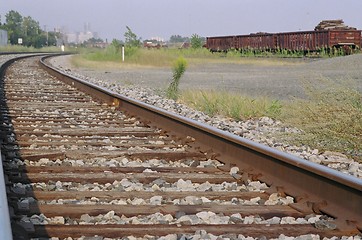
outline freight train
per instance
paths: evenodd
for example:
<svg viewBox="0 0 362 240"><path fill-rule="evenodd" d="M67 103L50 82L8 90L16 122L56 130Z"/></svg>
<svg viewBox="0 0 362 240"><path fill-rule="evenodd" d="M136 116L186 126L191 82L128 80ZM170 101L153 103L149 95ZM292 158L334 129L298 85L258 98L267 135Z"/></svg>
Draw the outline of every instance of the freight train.
<svg viewBox="0 0 362 240"><path fill-rule="evenodd" d="M322 49L328 52L334 49L341 49L348 54L357 49L361 49L362 42L361 39L361 30L357 30L353 28L343 29L334 28L330 29L326 29L311 31L288 32L284 33L259 33L247 35L222 36L214 37L207 37L206 42L206 48L213 52L226 52L233 49L241 51L246 50L255 50L275 52L280 50L297 51L305 53L322 51Z"/></svg>

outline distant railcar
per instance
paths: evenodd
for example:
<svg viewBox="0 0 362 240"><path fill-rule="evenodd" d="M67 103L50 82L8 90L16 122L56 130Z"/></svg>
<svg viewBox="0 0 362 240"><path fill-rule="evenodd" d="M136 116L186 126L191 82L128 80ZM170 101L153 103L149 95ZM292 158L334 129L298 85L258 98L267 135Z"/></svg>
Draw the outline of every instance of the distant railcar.
<svg viewBox="0 0 362 240"><path fill-rule="evenodd" d="M349 30L329 29L330 30L308 31L277 33L261 33L246 35L212 37L208 37L206 41L206 48L213 52L222 51L226 52L232 49L241 50L248 49L272 51L284 49L292 51L319 51L322 49L342 48L351 50L362 47L361 36L361 30L347 29Z"/></svg>
<svg viewBox="0 0 362 240"><path fill-rule="evenodd" d="M206 48L210 50L212 52L226 52L230 50L235 48L236 44L235 42L236 36L220 36L216 37L208 37L206 43Z"/></svg>
<svg viewBox="0 0 362 240"><path fill-rule="evenodd" d="M328 49L335 48L348 47L352 49L360 47L361 35L361 30L324 30L322 31L308 31L300 32L280 33L276 34L278 39L276 48L277 47L280 49L285 49L295 51L317 51L323 48Z"/></svg>
<svg viewBox="0 0 362 240"><path fill-rule="evenodd" d="M256 33L258 34L242 35L236 36L236 44L235 48L240 50L245 49L255 49L266 50L270 50L275 48L275 34L263 33Z"/></svg>

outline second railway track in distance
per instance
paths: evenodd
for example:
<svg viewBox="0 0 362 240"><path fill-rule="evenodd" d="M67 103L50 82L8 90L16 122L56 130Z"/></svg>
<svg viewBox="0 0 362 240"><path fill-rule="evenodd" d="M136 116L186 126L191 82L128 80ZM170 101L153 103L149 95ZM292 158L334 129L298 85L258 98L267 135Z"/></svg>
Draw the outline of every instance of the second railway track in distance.
<svg viewBox="0 0 362 240"><path fill-rule="evenodd" d="M332 184L343 185L339 193L334 188L328 189L351 199L352 207L346 207L335 206L344 197L338 197L318 196L312 191L309 197L303 183L293 189L294 180L283 183L284 179L299 178L296 182L314 182L308 178L312 175L325 173L322 168L308 174L305 180L298 175L280 170L285 165L294 164L293 171L299 172L297 164L276 152L271 159L282 158L284 162L274 166L275 178L252 166L272 164L261 159L269 150L253 153L255 145L242 146L229 135L223 136L218 131L211 133L194 123L186 127L187 120L178 120L179 127L173 131L173 115L161 117L151 115L152 108L146 107L137 117L135 107L113 96L107 97L104 89L94 90L90 85L85 89L98 98L105 98L106 103L98 102L76 88L85 88L77 83L67 80L69 86L39 67L39 56L18 61L9 67L2 83L4 100L1 107L3 163L7 180L8 199L11 209L13 233L18 239L57 237L61 239L99 236L118 239L129 236L157 239L162 236L186 239L191 236L198 236L202 239L219 236L235 239L242 236L276 238L281 234L288 236L298 236L308 234L317 234L324 237L358 235L361 223L358 217L360 209L361 184L342 177L339 183L328 182L340 177L327 177L326 184L314 187L328 188ZM216 135L215 140L201 140L201 135ZM241 154L237 160L230 157L240 148ZM218 140L229 144L218 148ZM203 133L187 134L197 128ZM304 172L310 166L302 166ZM287 174L295 175L290 177L281 176Z"/></svg>

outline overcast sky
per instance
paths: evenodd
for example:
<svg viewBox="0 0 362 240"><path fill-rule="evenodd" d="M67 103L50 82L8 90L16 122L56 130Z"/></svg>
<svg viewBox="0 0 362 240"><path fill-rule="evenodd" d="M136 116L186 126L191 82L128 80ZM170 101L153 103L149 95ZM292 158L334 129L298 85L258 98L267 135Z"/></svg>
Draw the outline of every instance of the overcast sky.
<svg viewBox="0 0 362 240"><path fill-rule="evenodd" d="M64 0L60 1L48 0L0 0L0 9L1 21L5 22L5 14L11 10L17 11L23 16L30 16L39 22L42 29L46 24L48 30L65 26L69 32L83 31L85 23L90 23L91 30L97 32L101 38L111 40L115 38L122 39L127 25L142 39L159 36L167 40L172 35L190 36L195 33L203 37L221 35L248 34L254 32L280 32L304 30L312 30L321 20L332 19L343 19L346 25L362 29L362 0L176 0Z"/></svg>

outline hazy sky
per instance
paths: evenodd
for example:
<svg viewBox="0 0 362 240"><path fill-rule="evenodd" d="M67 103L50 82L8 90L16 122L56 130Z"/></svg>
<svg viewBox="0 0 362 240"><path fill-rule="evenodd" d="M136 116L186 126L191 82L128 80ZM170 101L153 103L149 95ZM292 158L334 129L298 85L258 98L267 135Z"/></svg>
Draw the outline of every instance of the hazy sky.
<svg viewBox="0 0 362 240"><path fill-rule="evenodd" d="M90 0L64 0L60 1L48 0L0 0L0 13L2 22L5 22L5 14L11 10L17 11L23 16L30 16L39 22L42 29L46 24L48 30L64 26L70 32L83 31L85 23L90 23L91 30L97 32L101 38L111 40L115 38L123 40L123 35L128 25L142 40L158 36L168 40L171 35L191 36L194 32L201 36L208 36L242 34L248 34L254 32L279 32L305 30L312 30L321 20L330 19L343 19L346 25L362 29L362 0L202 0Z"/></svg>

